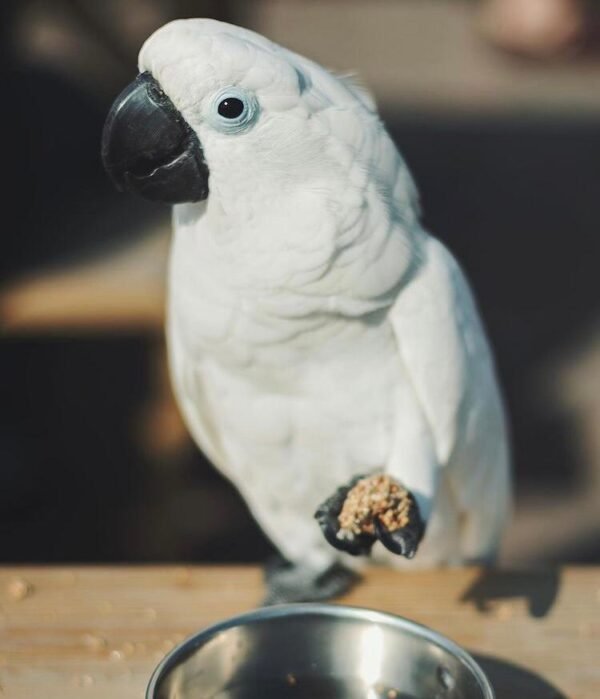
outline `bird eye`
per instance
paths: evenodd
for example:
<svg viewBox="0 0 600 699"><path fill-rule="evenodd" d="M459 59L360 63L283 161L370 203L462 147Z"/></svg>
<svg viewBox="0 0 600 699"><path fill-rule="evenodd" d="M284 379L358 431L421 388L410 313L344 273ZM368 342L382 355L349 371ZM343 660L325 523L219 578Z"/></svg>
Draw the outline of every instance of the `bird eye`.
<svg viewBox="0 0 600 699"><path fill-rule="evenodd" d="M258 113L258 104L255 97L240 87L231 86L222 90L212 97L208 118L213 127L222 132L233 134L246 130L254 121Z"/></svg>
<svg viewBox="0 0 600 699"><path fill-rule="evenodd" d="M245 106L241 99L234 97L230 97L221 101L218 106L218 113L223 117L229 119L234 119L238 117L243 113Z"/></svg>

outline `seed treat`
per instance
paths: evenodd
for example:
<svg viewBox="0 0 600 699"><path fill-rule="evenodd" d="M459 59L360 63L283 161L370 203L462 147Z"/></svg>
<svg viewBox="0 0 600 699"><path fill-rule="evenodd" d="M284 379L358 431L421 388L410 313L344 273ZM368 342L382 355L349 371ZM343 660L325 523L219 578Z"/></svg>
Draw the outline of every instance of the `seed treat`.
<svg viewBox="0 0 600 699"><path fill-rule="evenodd" d="M375 535L375 528L374 524L376 519L389 531L394 531L404 528L410 523L415 504L412 496L408 490L384 473L366 477L358 481L348 494L338 518L340 528L337 535L339 539L351 539L361 534Z"/></svg>

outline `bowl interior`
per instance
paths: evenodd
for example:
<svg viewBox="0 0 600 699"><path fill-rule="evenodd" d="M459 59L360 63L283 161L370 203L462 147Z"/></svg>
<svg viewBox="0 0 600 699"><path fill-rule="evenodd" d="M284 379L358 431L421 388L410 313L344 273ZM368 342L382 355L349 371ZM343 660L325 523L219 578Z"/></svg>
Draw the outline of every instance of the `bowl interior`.
<svg viewBox="0 0 600 699"><path fill-rule="evenodd" d="M148 699L493 699L475 663L468 656L436 634L404 620L375 613L332 607L330 611L297 608L292 612L265 611L230 625L221 625L192 639L171 654L157 671L149 689Z"/></svg>

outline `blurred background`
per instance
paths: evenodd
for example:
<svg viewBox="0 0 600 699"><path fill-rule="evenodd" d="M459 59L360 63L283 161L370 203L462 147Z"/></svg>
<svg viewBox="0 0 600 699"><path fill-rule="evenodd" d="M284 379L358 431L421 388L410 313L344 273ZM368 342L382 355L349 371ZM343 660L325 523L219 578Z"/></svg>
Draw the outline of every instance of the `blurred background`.
<svg viewBox="0 0 600 699"><path fill-rule="evenodd" d="M102 170L98 153L103 120L115 95L136 75L136 54L143 40L157 27L176 17L209 16L247 26L338 71L355 72L374 92L387 125L419 182L427 226L453 250L471 279L495 352L512 425L517 494L516 513L501 557L506 564L600 561L600 61L597 8L577 0L104 0L6 0L0 4L0 60L2 159L2 252L0 262L0 562L259 561L272 551L234 489L217 474L190 441L173 402L166 372L163 333L164 277L169 238L169 209L114 192Z"/></svg>

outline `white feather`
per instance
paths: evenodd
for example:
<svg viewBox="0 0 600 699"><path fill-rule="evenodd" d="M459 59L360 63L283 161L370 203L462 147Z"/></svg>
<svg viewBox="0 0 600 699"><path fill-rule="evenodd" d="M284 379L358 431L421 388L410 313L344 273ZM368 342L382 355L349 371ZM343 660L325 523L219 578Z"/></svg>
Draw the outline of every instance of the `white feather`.
<svg viewBox="0 0 600 699"><path fill-rule="evenodd" d="M405 165L375 113L373 103L352 84L246 30L206 19L172 22L149 39L140 56L140 69L151 71L197 133L210 170L210 194L207 203L176 206L170 271L168 339L175 392L193 436L218 468L238 487L261 526L288 559L323 568L340 555L326 544L312 515L318 505L355 474L384 469L398 477L415 493L428 522L426 536L415 562L427 565L493 555L506 517L509 490L508 461L503 413L487 344L462 273L448 252L419 227L416 190ZM251 130L234 136L216 132L205 115L214 93L231 84L253 92L260 106L260 118ZM379 550L375 555L399 566L399 559Z"/></svg>

